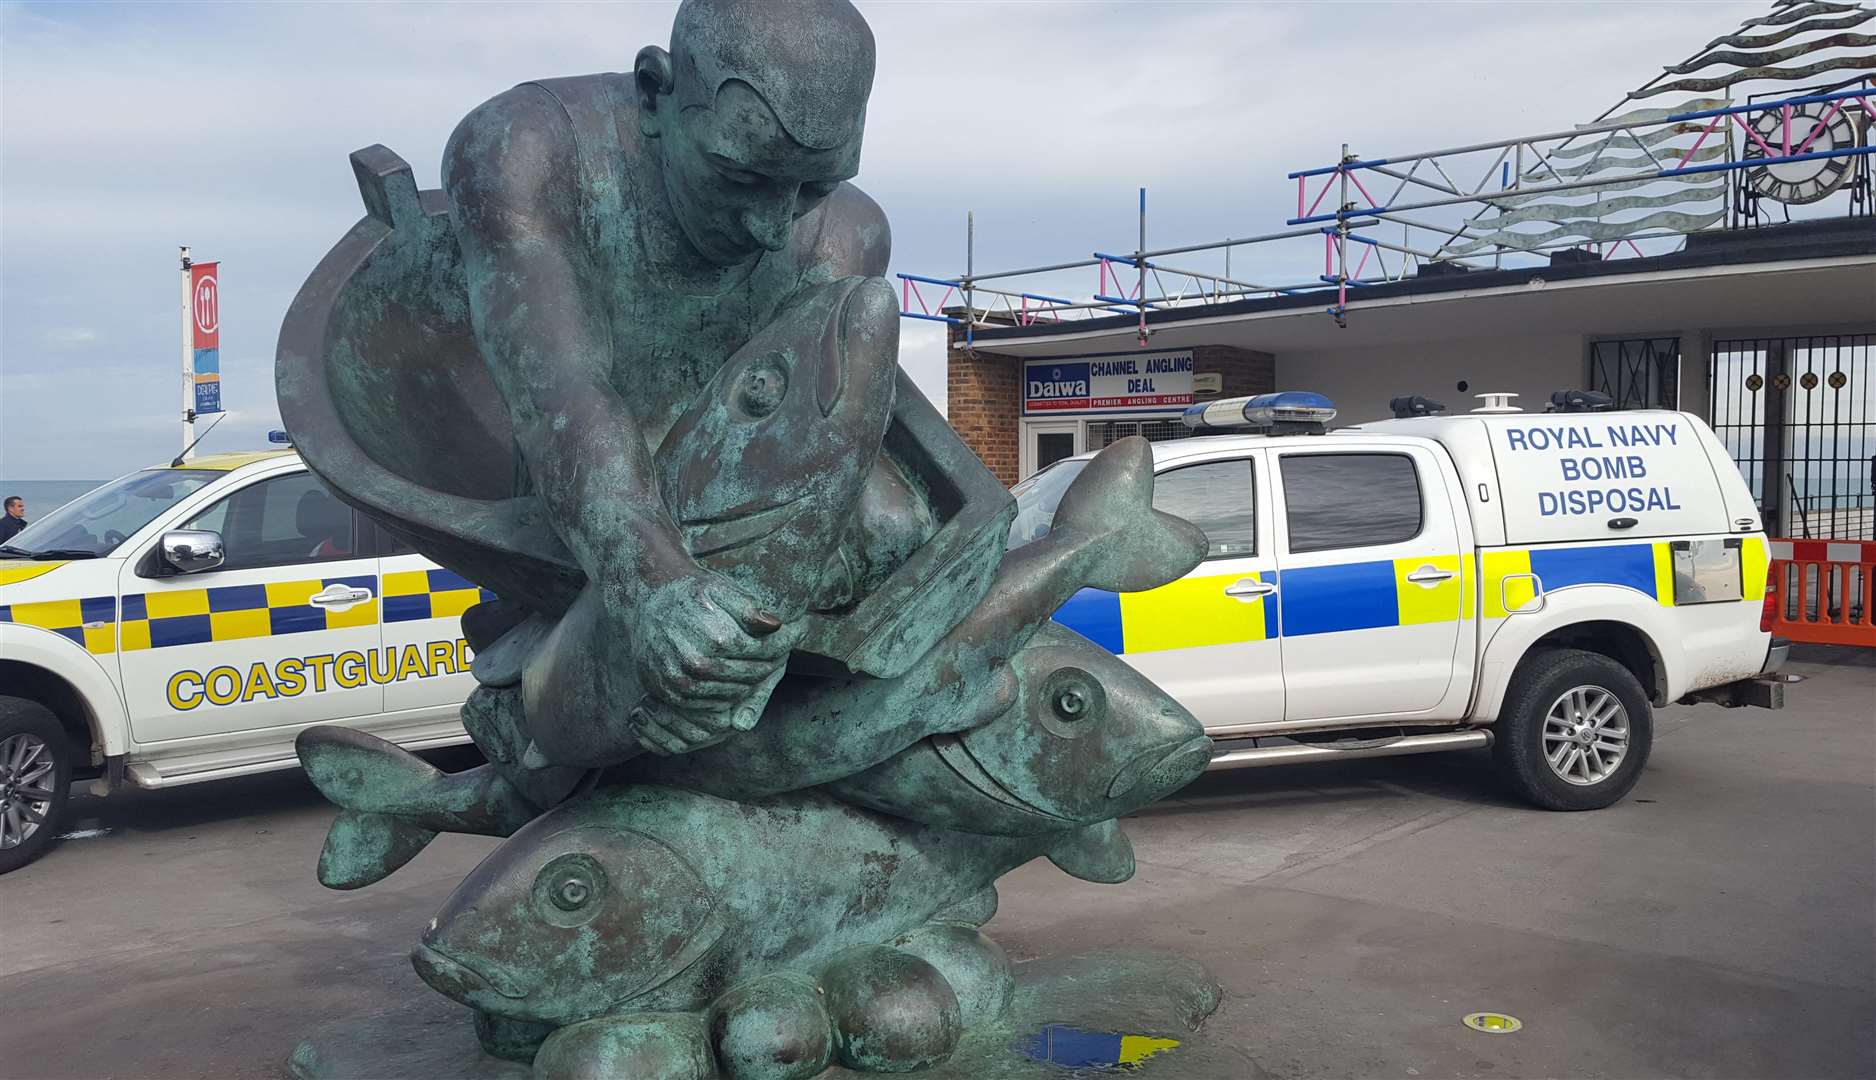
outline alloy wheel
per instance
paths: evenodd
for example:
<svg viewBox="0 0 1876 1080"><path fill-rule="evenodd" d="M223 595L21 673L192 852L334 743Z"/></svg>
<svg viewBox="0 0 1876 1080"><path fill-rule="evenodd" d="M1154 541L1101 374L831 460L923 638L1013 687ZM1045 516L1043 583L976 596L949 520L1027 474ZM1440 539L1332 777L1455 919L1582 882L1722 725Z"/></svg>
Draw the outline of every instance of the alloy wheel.
<svg viewBox="0 0 1876 1080"><path fill-rule="evenodd" d="M56 764L52 750L44 740L30 733L18 733L0 742L0 850L19 847L37 832L50 816L54 794L51 787Z"/></svg>
<svg viewBox="0 0 1876 1080"><path fill-rule="evenodd" d="M1618 770L1627 754L1630 732L1628 713L1618 697L1603 687L1585 685L1568 690L1559 696L1547 712L1544 726L1543 747L1546 760L1553 773L1566 782L1578 786L1590 786L1606 780Z"/></svg>

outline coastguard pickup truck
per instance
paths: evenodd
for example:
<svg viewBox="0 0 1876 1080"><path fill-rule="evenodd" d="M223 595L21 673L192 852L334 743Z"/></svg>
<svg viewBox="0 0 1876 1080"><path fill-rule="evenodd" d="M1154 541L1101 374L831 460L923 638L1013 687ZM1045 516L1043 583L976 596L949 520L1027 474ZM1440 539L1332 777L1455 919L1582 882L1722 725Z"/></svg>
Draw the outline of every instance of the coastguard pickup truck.
<svg viewBox="0 0 1876 1080"><path fill-rule="evenodd" d="M1767 633L1768 545L1751 492L1714 434L1697 416L1667 411L1609 411L1600 394L1558 393L1554 413L1522 413L1499 394L1481 411L1455 416L1420 398L1396 400L1397 419L1326 431L1334 406L1316 394L1292 392L1193 406L1185 422L1208 436L1156 443L1156 507L1199 524L1211 542L1207 558L1180 581L1134 595L1083 590L1054 616L1148 675L1194 713L1218 743L1213 768L1236 768L1491 746L1508 785L1535 805L1560 811L1606 807L1632 789L1651 749L1652 709L1679 701L1781 707L1784 648ZM1092 454L1060 461L1018 485L1012 547L1046 535L1058 499Z"/></svg>
<svg viewBox="0 0 1876 1080"><path fill-rule="evenodd" d="M458 708L473 685L459 615L486 595L476 585L426 560L331 495L290 450L207 456L131 473L47 514L0 550L0 874L26 864L58 833L73 776L90 775L99 794L124 783L147 790L298 765L292 741L300 729L319 722L354 725L412 749L466 742Z"/></svg>
<svg viewBox="0 0 1876 1080"><path fill-rule="evenodd" d="M1555 810L1604 807L1632 787L1650 749L1650 707L1683 700L1778 706L1781 652L1762 625L1768 551L1752 496L1714 436L1696 417L1671 412L1504 413L1403 419L1320 434L1333 410L1313 394L1211 403L1189 419L1204 431L1258 425L1267 434L1226 434L1156 444L1156 506L1197 523L1211 540L1208 558L1182 580L1135 595L1082 591L1055 616L1156 680L1201 719L1219 744L1214 769L1492 746L1515 789ZM164 787L297 766L292 740L309 724L346 723L414 749L466 742L458 707L473 686L459 616L489 594L426 559L333 497L290 451L212 455L132 473L54 511L0 548L0 874L26 864L58 833L73 777L93 776L92 791ZM1086 456L1057 463L1019 486L1011 545L1039 539Z"/></svg>

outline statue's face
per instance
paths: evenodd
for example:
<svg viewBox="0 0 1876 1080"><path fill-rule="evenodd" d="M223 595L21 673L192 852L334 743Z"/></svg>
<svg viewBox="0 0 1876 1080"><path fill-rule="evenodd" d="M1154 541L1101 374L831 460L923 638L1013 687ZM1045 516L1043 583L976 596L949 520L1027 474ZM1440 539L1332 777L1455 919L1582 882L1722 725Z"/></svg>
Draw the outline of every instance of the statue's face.
<svg viewBox="0 0 1876 1080"><path fill-rule="evenodd" d="M809 149L791 138L763 98L747 82L725 81L710 104L690 103L657 111L665 187L680 226L693 247L713 264L733 267L764 250L779 251L788 243L794 220L807 213L858 171L859 138L829 149Z"/></svg>

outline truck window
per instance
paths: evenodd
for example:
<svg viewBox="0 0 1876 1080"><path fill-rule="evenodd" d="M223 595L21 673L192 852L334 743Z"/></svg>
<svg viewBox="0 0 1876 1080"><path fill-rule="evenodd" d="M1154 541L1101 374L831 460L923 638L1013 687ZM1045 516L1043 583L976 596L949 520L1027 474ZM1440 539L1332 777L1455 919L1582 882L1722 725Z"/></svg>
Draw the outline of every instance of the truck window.
<svg viewBox="0 0 1876 1080"><path fill-rule="evenodd" d="M1156 475L1153 508L1186 519L1203 530L1209 543L1207 558L1242 557L1256 555L1256 541L1253 464L1248 459L1206 462L1171 470Z"/></svg>
<svg viewBox="0 0 1876 1080"><path fill-rule="evenodd" d="M129 474L65 504L16 535L6 546L9 550L0 555L31 554L48 551L61 552L60 557L106 556L118 548L127 538L216 478L218 474L206 470L154 469Z"/></svg>
<svg viewBox="0 0 1876 1080"><path fill-rule="evenodd" d="M309 473L299 473L253 483L222 500L191 521L185 528L213 530L222 534L226 556L222 569L240 569L312 563L353 557L357 547L353 513Z"/></svg>
<svg viewBox="0 0 1876 1080"><path fill-rule="evenodd" d="M1070 459L1058 462L1034 474L1011 489L1018 508L1007 539L1006 548L1012 550L1040 539L1048 534L1058 505L1065 492L1088 462L1084 459Z"/></svg>
<svg viewBox="0 0 1876 1080"><path fill-rule="evenodd" d="M1281 467L1290 552L1299 553L1400 543L1418 536L1422 523L1422 498L1414 462L1406 455L1381 453L1284 454Z"/></svg>

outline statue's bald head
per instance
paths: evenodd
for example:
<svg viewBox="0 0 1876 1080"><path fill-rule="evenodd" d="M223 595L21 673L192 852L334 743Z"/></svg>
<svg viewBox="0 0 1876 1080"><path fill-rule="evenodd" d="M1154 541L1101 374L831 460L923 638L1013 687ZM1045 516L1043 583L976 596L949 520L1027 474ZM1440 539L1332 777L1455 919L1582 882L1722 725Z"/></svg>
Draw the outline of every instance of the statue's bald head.
<svg viewBox="0 0 1876 1080"><path fill-rule="evenodd" d="M693 97L698 104L709 104L726 81L744 81L765 100L790 137L808 148L827 149L859 139L875 67L875 43L869 27L849 0L685 0L674 21L671 43L672 73L680 100Z"/></svg>

